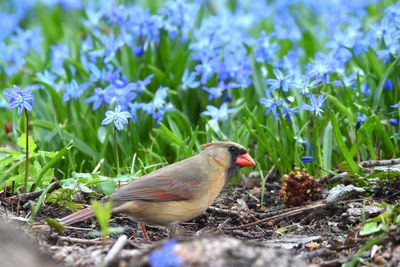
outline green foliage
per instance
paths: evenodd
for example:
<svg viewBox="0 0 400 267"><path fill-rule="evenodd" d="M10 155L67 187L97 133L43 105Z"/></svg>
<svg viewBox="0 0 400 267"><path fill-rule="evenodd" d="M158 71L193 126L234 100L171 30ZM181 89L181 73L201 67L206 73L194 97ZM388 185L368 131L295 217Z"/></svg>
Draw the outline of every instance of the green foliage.
<svg viewBox="0 0 400 267"><path fill-rule="evenodd" d="M31 188L33 184L37 187L42 188L46 187L54 175L54 171L53 166L63 160L64 160L63 155L72 147L68 144L58 152L50 152L37 149L37 146L33 138L29 135L29 149L30 153L29 156L30 160L29 165L29 174L28 188ZM5 185L10 186L14 180L16 190L24 186L25 164L25 134L23 134L18 139L18 144L20 148L8 148L0 147L0 173L2 173L0 183L0 189Z"/></svg>
<svg viewBox="0 0 400 267"><path fill-rule="evenodd" d="M100 231L94 231L92 235L96 235L101 236L104 241L105 241L108 236L113 233L119 233L123 232L123 228L119 227L110 227L109 225L111 217L112 207L112 202L110 201L104 202L106 203L101 203L97 201L92 201L91 204L93 210L100 227Z"/></svg>
<svg viewBox="0 0 400 267"><path fill-rule="evenodd" d="M400 204L393 205L385 203L381 203L380 206L386 210L377 216L368 220L363 226L359 232L360 236L367 236L371 237L357 252L351 260L350 262L344 264L343 266L347 267L351 267L356 266L359 261L361 256L364 252L369 250L373 245L377 245L381 243L386 235L390 232L398 235L400 232Z"/></svg>

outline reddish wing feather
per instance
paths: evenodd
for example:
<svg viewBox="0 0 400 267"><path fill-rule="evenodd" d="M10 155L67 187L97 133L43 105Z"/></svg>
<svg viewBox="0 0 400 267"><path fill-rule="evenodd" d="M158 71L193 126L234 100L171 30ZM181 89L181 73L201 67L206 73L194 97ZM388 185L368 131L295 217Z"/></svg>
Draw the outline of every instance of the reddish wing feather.
<svg viewBox="0 0 400 267"><path fill-rule="evenodd" d="M199 190L199 183L193 180L186 180L184 181L167 177L153 177L150 179L145 179L147 178L137 180L121 188L115 192L112 196L112 201L130 201L134 200L157 201L172 201L185 200L192 199L196 197Z"/></svg>

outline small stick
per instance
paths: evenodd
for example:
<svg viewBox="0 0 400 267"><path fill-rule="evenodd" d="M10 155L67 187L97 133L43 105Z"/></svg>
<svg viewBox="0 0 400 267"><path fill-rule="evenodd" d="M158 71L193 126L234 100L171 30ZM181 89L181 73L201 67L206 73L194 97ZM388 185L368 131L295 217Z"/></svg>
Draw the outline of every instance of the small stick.
<svg viewBox="0 0 400 267"><path fill-rule="evenodd" d="M319 257L331 255L333 254L334 256L335 252L336 251L325 248L321 248L316 250L301 254L295 257L297 258L305 260L309 260L315 257Z"/></svg>
<svg viewBox="0 0 400 267"><path fill-rule="evenodd" d="M223 209L211 206L206 210L209 212L217 215L229 217L241 217L240 213L236 211L226 210L228 209Z"/></svg>
<svg viewBox="0 0 400 267"><path fill-rule="evenodd" d="M70 226L64 226L65 229L80 231L87 231L89 232L94 230L90 228L85 228Z"/></svg>
<svg viewBox="0 0 400 267"><path fill-rule="evenodd" d="M111 265L116 259L119 253L124 247L127 243L128 239L126 235L121 235L114 244L107 254L104 259L104 265L107 266Z"/></svg>
<svg viewBox="0 0 400 267"><path fill-rule="evenodd" d="M65 236L61 236L60 238L59 236L58 242L67 242L84 244L89 245L102 245L104 244L103 240L99 239L87 239L77 238ZM112 241L108 241L110 240L106 241L106 244L110 244L114 242Z"/></svg>
<svg viewBox="0 0 400 267"><path fill-rule="evenodd" d="M8 198L10 201L18 200L22 202L27 202L28 200L32 200L38 198L42 194L44 190L40 190L38 191L33 192L18 194L20 195L15 195ZM60 183L56 182L49 190L48 193L50 193L60 188L62 188L61 187Z"/></svg>
<svg viewBox="0 0 400 267"><path fill-rule="evenodd" d="M400 163L400 158L396 158L398 159L382 160L370 160L362 162L359 163L360 166L364 168L379 166L395 165Z"/></svg>
<svg viewBox="0 0 400 267"><path fill-rule="evenodd" d="M342 204L351 202L359 200L363 200L361 199L354 199L350 200L336 202L328 203L324 202L326 201L321 201L314 203L311 204L307 206L301 207L300 208L276 215L269 217L253 222L234 227L224 228L221 229L226 230L234 230L246 228L248 227L266 223L267 222L272 220L279 219L285 217L294 216L302 213L305 211L312 210L318 208L324 207L335 204Z"/></svg>

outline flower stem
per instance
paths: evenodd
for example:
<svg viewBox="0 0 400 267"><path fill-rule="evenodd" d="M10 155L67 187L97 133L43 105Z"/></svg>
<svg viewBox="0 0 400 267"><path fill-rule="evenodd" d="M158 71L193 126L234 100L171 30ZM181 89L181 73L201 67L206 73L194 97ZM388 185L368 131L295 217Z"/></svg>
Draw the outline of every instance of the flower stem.
<svg viewBox="0 0 400 267"><path fill-rule="evenodd" d="M26 155L25 164L25 172L24 189L25 194L28 190L28 183L29 165L29 134L28 136L29 128L29 120L28 111L25 109L24 109L26 117L26 137L25 152L26 150L25 157Z"/></svg>
<svg viewBox="0 0 400 267"><path fill-rule="evenodd" d="M117 169L117 173L118 175L120 174L119 159L118 145L117 140L117 132L115 127L113 128L114 132L114 142L116 154Z"/></svg>
<svg viewBox="0 0 400 267"><path fill-rule="evenodd" d="M318 118L315 116L314 115L314 120L315 138L314 142L315 141L317 148L317 158L316 162L319 164L316 164L316 175L317 177L321 175L319 166L323 166L323 162L321 147L320 143L319 128Z"/></svg>
<svg viewBox="0 0 400 267"><path fill-rule="evenodd" d="M356 129L355 138L356 147L357 155L357 162L360 162L360 153L358 141L358 129Z"/></svg>

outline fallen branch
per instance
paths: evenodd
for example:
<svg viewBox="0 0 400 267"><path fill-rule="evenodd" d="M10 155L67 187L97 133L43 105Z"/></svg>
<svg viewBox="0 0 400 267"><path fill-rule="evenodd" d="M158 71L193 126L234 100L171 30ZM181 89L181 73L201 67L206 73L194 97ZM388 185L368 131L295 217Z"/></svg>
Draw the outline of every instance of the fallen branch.
<svg viewBox="0 0 400 267"><path fill-rule="evenodd" d="M64 228L70 230L82 231L86 231L90 232L94 230L91 228L84 228L80 227L68 226L64 225Z"/></svg>
<svg viewBox="0 0 400 267"><path fill-rule="evenodd" d="M241 214L238 212L237 211L233 211L225 209L218 208L216 207L210 206L207 210L207 212L209 212L219 216L234 217L241 217Z"/></svg>
<svg viewBox="0 0 400 267"><path fill-rule="evenodd" d="M323 257L333 255L335 255L336 252L333 250L331 250L326 248L323 248L319 249L301 254L295 257L297 258L308 261L315 257Z"/></svg>
<svg viewBox="0 0 400 267"><path fill-rule="evenodd" d="M127 244L128 238L126 235L121 235L110 250L104 259L104 264L105 266L109 266L118 259L117 258L117 257L120 252L124 247Z"/></svg>
<svg viewBox="0 0 400 267"><path fill-rule="evenodd" d="M363 200L361 199L353 199L351 200L341 201L329 203L324 202L326 201L321 201L314 203L310 204L310 205L298 208L276 215L259 220L249 223L238 226L226 228L222 228L222 230L236 230L245 228L257 225L263 224L270 221L283 218L294 216L303 213L303 212L323 207L330 206L328 205L341 204L351 202L359 200Z"/></svg>
<svg viewBox="0 0 400 267"><path fill-rule="evenodd" d="M25 193L17 195L12 196L6 199L9 201L13 201L11 202L18 201L24 203L30 200L33 200L41 196L41 195L44 191L44 188L43 190L39 190L34 192ZM60 188L61 188L61 186L59 182L54 178L52 179L56 181L54 184L48 191L48 194Z"/></svg>
<svg viewBox="0 0 400 267"><path fill-rule="evenodd" d="M70 237L65 236L61 236L60 238L59 236L58 242L64 243L62 242L78 243L88 245L99 245L110 244L114 243L114 241L106 240L104 243L104 240L100 239L85 239Z"/></svg>
<svg viewBox="0 0 400 267"><path fill-rule="evenodd" d="M382 160L372 160L361 162L359 164L361 167L366 168L371 167L382 166L393 165L400 164L400 158L396 158L398 159Z"/></svg>

